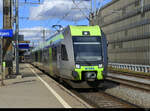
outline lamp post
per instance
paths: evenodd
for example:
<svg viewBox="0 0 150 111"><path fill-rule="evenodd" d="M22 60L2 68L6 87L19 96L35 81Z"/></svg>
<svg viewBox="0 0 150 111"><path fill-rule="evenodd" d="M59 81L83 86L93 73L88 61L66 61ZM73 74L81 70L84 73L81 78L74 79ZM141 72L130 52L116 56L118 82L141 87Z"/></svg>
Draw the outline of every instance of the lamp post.
<svg viewBox="0 0 150 111"><path fill-rule="evenodd" d="M16 21L16 30L15 34L16 38L16 74L19 75L19 52L18 45L19 43L18 42L19 28L19 24L18 11L18 0L16 0L15 3L16 3L15 6L16 11L15 15Z"/></svg>

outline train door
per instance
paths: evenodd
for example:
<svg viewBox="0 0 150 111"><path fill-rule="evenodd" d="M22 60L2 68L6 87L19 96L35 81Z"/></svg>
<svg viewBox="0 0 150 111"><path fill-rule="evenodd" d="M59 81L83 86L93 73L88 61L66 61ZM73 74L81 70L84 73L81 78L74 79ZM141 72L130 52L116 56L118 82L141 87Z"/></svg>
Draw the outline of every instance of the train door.
<svg viewBox="0 0 150 111"><path fill-rule="evenodd" d="M52 50L52 54L53 60L52 65L53 63L53 73L57 75L59 72L57 66L58 68L58 61L57 57L58 59L58 54L57 53L58 47L53 47Z"/></svg>
<svg viewBox="0 0 150 111"><path fill-rule="evenodd" d="M69 64L68 56L66 48L66 45L62 44L61 45L60 49L61 47L60 51L61 50L59 58L60 62L59 61L59 66L60 76L63 78L68 78L67 74L68 76L67 70L68 72L68 67L67 67Z"/></svg>
<svg viewBox="0 0 150 111"><path fill-rule="evenodd" d="M60 67L61 57L61 46L60 44L57 48L57 68L59 71Z"/></svg>

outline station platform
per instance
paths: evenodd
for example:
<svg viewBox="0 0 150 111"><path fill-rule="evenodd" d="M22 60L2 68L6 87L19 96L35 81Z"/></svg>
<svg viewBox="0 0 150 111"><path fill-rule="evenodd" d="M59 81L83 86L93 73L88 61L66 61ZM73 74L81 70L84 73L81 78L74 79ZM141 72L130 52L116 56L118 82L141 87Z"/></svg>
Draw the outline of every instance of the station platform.
<svg viewBox="0 0 150 111"><path fill-rule="evenodd" d="M9 79L4 80L4 82L5 86L1 86L0 89L0 108L92 108L92 106L91 106L84 101L80 99L80 98L73 94L67 89L65 88L55 81L48 76L43 73L39 70L33 67L32 65L23 63L25 64L20 64L20 72L22 76L20 77L16 77Z"/></svg>

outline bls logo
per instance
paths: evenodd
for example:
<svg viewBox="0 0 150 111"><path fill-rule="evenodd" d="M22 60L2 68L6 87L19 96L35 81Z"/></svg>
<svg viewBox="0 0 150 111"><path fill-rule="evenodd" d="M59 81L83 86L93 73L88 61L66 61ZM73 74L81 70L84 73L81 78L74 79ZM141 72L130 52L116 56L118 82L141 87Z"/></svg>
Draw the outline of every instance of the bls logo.
<svg viewBox="0 0 150 111"><path fill-rule="evenodd" d="M85 70L94 70L94 67L86 67Z"/></svg>

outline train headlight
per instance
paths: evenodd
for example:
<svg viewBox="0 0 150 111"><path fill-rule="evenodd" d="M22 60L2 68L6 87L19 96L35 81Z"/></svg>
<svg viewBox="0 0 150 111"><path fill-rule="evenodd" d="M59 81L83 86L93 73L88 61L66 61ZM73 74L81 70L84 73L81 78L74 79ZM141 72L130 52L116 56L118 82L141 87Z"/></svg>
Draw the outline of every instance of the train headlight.
<svg viewBox="0 0 150 111"><path fill-rule="evenodd" d="M76 64L76 68L79 69L80 69L80 65L78 64Z"/></svg>
<svg viewBox="0 0 150 111"><path fill-rule="evenodd" d="M101 64L99 64L98 67L101 68L104 66Z"/></svg>

